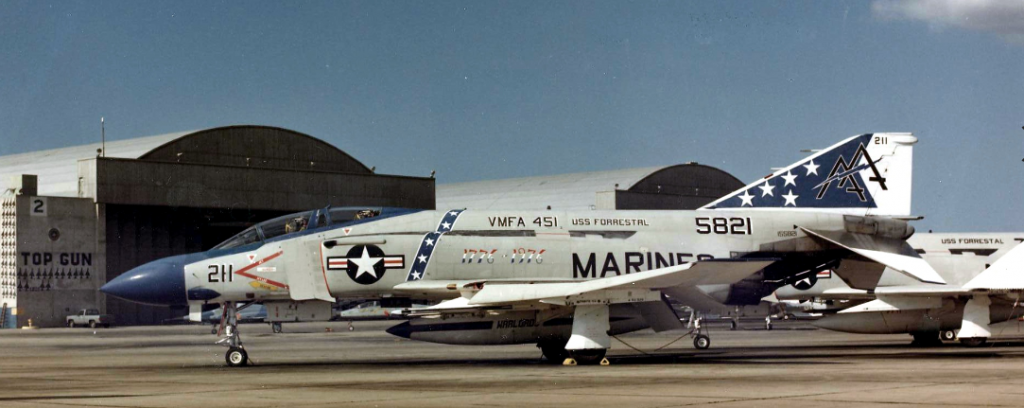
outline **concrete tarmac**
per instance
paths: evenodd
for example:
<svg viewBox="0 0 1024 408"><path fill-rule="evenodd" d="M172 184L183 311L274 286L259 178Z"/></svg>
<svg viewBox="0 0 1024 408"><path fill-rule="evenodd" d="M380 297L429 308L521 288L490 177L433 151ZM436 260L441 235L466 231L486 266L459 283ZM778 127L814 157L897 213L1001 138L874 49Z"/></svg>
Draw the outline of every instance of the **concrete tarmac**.
<svg viewBox="0 0 1024 408"><path fill-rule="evenodd" d="M224 347L217 346L208 326L135 327L103 329L0 330L0 408L48 406L177 407L533 407L674 407L701 405L720 407L776 406L780 407L939 406L1024 406L1024 340L1000 341L980 349L957 346L910 348L908 335L852 335L813 329L803 323L777 323L776 330L766 331L753 321L732 332L719 323L711 326L712 349L695 351L689 336L654 352L682 334L645 331L619 337L643 354L614 339L610 366L561 366L544 363L536 346L448 346L397 339L382 331L395 322L355 322L356 331L346 331L347 323L286 323L283 334L273 334L265 324L241 325L244 342L256 366L230 369L224 365Z"/></svg>

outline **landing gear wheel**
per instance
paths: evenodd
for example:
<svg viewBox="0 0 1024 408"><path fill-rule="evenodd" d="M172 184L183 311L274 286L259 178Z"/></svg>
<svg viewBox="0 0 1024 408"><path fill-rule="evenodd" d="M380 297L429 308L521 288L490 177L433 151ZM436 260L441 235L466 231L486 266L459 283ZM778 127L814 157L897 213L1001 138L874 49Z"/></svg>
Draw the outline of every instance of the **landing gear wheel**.
<svg viewBox="0 0 1024 408"><path fill-rule="evenodd" d="M74 321L68 321L67 326L67 327L72 328L76 327Z"/></svg>
<svg viewBox="0 0 1024 408"><path fill-rule="evenodd" d="M948 330L940 332L940 339L944 341L952 341L956 339L956 332L953 330Z"/></svg>
<svg viewBox="0 0 1024 408"><path fill-rule="evenodd" d="M702 350L710 348L711 341L709 337L703 334L698 334L700 335L695 336L693 343L695 348Z"/></svg>
<svg viewBox="0 0 1024 408"><path fill-rule="evenodd" d="M244 349L237 347L230 347L228 351L225 356L226 361L229 366L234 367L239 367L246 366L248 361L248 357L246 352Z"/></svg>
<svg viewBox="0 0 1024 408"><path fill-rule="evenodd" d="M961 344L967 347L979 347L987 343L987 338L981 337L977 337L975 338L961 338L960 340Z"/></svg>
<svg viewBox="0 0 1024 408"><path fill-rule="evenodd" d="M551 342L542 342L537 345L541 350L543 355L548 363L555 364L562 364L566 358L570 358L570 353L565 349L566 341L553 341Z"/></svg>
<svg viewBox="0 0 1024 408"><path fill-rule="evenodd" d="M282 333L283 329L282 328L282 324L279 322L275 322L271 324L273 334L274 333Z"/></svg>
<svg viewBox="0 0 1024 408"><path fill-rule="evenodd" d="M737 322L734 320L732 321L730 321L730 330L736 330L738 326Z"/></svg>
<svg viewBox="0 0 1024 408"><path fill-rule="evenodd" d="M93 329L97 328L97 323L94 321L90 321L90 328L94 328Z"/></svg>
<svg viewBox="0 0 1024 408"><path fill-rule="evenodd" d="M600 363L606 355L607 349L583 349L581 350L572 350L567 352L571 358L575 360L578 365L595 365Z"/></svg>

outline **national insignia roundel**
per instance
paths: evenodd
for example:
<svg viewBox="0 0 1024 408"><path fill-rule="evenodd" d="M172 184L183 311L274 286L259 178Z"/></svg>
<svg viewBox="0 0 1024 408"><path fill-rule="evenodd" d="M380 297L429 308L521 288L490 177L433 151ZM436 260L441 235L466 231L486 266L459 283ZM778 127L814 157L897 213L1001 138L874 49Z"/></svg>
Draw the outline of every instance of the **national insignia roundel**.
<svg viewBox="0 0 1024 408"><path fill-rule="evenodd" d="M360 284L367 285L373 284L380 280L388 269L399 269L404 268L404 256L387 256L382 249L374 245L356 245L349 249L345 256L327 258L327 270L344 270L352 280Z"/></svg>

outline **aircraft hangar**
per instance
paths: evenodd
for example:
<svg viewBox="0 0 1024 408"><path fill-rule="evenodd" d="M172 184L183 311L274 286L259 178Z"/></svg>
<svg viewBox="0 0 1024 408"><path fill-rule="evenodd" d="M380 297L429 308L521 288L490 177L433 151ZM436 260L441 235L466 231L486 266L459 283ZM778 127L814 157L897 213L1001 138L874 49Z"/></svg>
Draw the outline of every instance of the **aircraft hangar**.
<svg viewBox="0 0 1024 408"><path fill-rule="evenodd" d="M744 186L742 182L725 171L712 167L691 162L677 165L591 172L437 185L437 208L497 209L520 210L667 210L685 210L698 208Z"/></svg>
<svg viewBox="0 0 1024 408"><path fill-rule="evenodd" d="M258 221L294 212L327 206L380 206L434 209L434 178L375 174L371 169L338 148L316 138L291 130L262 126L230 126L197 131L176 133L105 143L106 153L100 153L101 143L0 157L0 298L4 327L23 326L29 318L39 327L64 325L65 316L85 308L96 308L114 316L117 325L150 324L187 313L160 307L141 306L100 294L97 288L125 271L149 261L168 256L205 250Z"/></svg>
<svg viewBox="0 0 1024 408"><path fill-rule="evenodd" d="M677 165L438 185L433 178L378 174L340 149L309 135L276 127L241 125L107 142L103 153L99 143L0 157L0 328L23 327L31 318L37 327L63 326L65 316L90 307L113 316L117 325L155 324L188 312L140 305L101 295L97 288L129 269L155 259L208 249L254 223L281 215L326 206L381 206L432 209L436 208L589 210L600 209L694 209L744 185L738 179L717 168L691 163Z"/></svg>

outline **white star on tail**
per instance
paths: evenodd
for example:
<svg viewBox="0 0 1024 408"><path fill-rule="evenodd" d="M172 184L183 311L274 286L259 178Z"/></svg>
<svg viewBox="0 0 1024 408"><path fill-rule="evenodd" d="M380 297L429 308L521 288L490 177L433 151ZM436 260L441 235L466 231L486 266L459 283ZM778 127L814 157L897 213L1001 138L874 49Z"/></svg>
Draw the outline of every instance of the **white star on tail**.
<svg viewBox="0 0 1024 408"><path fill-rule="evenodd" d="M421 263L425 263L427 261L427 257L425 255L421 255L418 257L418 261Z"/></svg>
<svg viewBox="0 0 1024 408"><path fill-rule="evenodd" d="M451 224L447 222L443 222L442 225L443 229L449 229L451 228Z"/></svg>
<svg viewBox="0 0 1024 408"><path fill-rule="evenodd" d="M434 241L432 239L428 238L425 241L426 245L428 246L432 246L434 245Z"/></svg>
<svg viewBox="0 0 1024 408"><path fill-rule="evenodd" d="M762 191L762 197L769 196L769 195L774 196L773 193L774 186L769 184L766 180L764 185L759 187Z"/></svg>
<svg viewBox="0 0 1024 408"><path fill-rule="evenodd" d="M793 195L792 191L790 190L787 194L782 196L785 200L786 201L784 205L784 206L792 204L794 206L796 206L795 200L800 196L796 195Z"/></svg>
<svg viewBox="0 0 1024 408"><path fill-rule="evenodd" d="M748 191L744 191L744 195L738 196L742 201L741 206L745 205L749 205L752 206L752 199L755 197L752 195L750 195Z"/></svg>
<svg viewBox="0 0 1024 408"><path fill-rule="evenodd" d="M383 258L372 258L369 256L367 248L364 246L363 252L360 258L351 258L350 261L355 263L358 267L358 270L355 277L358 278L364 274L369 274L378 279L374 266L378 263L381 262Z"/></svg>
<svg viewBox="0 0 1024 408"><path fill-rule="evenodd" d="M813 160L811 160L808 164L801 166L806 168L807 170L807 176L811 175L812 174L818 175L817 170L819 166L815 164Z"/></svg>
<svg viewBox="0 0 1024 408"><path fill-rule="evenodd" d="M787 174L781 176L785 181L784 187L790 185L796 186L795 181L797 177L797 175L793 175L791 172L787 172Z"/></svg>
<svg viewBox="0 0 1024 408"><path fill-rule="evenodd" d="M413 272L413 274L412 275L414 280L419 280L420 278L421 277L419 272Z"/></svg>

